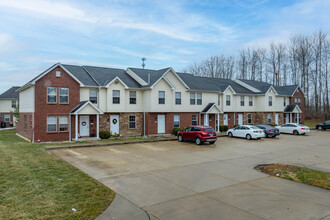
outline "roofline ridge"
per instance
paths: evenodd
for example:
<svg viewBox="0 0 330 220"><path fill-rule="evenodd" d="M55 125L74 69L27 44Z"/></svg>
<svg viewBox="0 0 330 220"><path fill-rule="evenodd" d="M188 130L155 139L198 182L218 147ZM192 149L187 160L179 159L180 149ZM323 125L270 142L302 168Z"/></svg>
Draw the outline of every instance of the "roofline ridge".
<svg viewBox="0 0 330 220"><path fill-rule="evenodd" d="M81 66L87 73L96 83L98 86L102 86L93 78L95 77L92 77L92 76L87 69L86 70L84 66Z"/></svg>

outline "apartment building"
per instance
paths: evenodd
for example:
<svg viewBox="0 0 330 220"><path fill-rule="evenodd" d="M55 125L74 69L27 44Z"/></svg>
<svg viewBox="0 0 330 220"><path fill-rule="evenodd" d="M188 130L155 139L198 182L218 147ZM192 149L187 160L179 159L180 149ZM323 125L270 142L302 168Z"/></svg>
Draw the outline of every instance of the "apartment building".
<svg viewBox="0 0 330 220"><path fill-rule="evenodd" d="M18 104L18 98L19 94L15 91L21 87L13 86L15 87L12 87L0 95L0 123L3 122L7 123L6 124L6 127L15 126L17 120L16 119L11 112L13 112Z"/></svg>
<svg viewBox="0 0 330 220"><path fill-rule="evenodd" d="M158 70L154 70L134 68L120 69L86 66L69 65L57 63L18 89L20 104L20 121L17 126L17 134L35 142L75 140L86 137L99 137L99 131L106 130L121 136L160 135L172 133L174 127L186 127L192 125L209 125L218 130L219 125L227 125L232 128L235 124L281 124L287 122L303 122L304 116L304 95L299 87L295 85L291 86L276 87L266 83L247 80L233 80L193 76L191 74L175 72L171 67Z"/></svg>

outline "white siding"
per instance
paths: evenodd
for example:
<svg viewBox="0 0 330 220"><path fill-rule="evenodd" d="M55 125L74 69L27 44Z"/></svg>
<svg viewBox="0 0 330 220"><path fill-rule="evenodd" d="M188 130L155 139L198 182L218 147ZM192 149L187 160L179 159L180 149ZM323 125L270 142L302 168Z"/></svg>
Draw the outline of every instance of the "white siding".
<svg viewBox="0 0 330 220"><path fill-rule="evenodd" d="M27 89L24 90L19 93L19 111L22 112L34 112L35 110L35 88L36 87L32 86Z"/></svg>
<svg viewBox="0 0 330 220"><path fill-rule="evenodd" d="M86 115L98 114L98 111L90 105L88 104L78 113L81 114L88 114Z"/></svg>
<svg viewBox="0 0 330 220"><path fill-rule="evenodd" d="M107 112L125 112L125 104L127 101L128 97L126 97L126 94L124 85L119 82L117 84L115 83L110 84L108 89L107 90ZM120 103L118 104L113 104L113 90L119 90L120 92Z"/></svg>
<svg viewBox="0 0 330 220"><path fill-rule="evenodd" d="M12 101L10 100L0 100L0 112L8 112L13 111L12 106L11 108Z"/></svg>
<svg viewBox="0 0 330 220"><path fill-rule="evenodd" d="M80 88L80 101L84 101L89 100L89 92L90 88Z"/></svg>

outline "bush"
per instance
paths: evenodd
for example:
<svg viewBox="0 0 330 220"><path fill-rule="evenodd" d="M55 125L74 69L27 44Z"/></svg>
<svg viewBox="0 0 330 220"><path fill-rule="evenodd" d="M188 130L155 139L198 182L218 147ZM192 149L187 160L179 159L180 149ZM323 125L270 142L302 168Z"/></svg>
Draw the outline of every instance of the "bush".
<svg viewBox="0 0 330 220"><path fill-rule="evenodd" d="M183 129L179 128L175 128L173 129L173 133L176 137L177 135L177 133Z"/></svg>
<svg viewBox="0 0 330 220"><path fill-rule="evenodd" d="M240 125L236 124L235 123L234 128L239 126Z"/></svg>
<svg viewBox="0 0 330 220"><path fill-rule="evenodd" d="M111 131L104 130L102 131L100 131L99 134L100 138L103 139L109 139L111 135L110 132Z"/></svg>
<svg viewBox="0 0 330 220"><path fill-rule="evenodd" d="M276 124L267 124L274 127L278 125Z"/></svg>
<svg viewBox="0 0 330 220"><path fill-rule="evenodd" d="M220 125L219 129L221 133L222 132L229 130L228 129L228 125Z"/></svg>

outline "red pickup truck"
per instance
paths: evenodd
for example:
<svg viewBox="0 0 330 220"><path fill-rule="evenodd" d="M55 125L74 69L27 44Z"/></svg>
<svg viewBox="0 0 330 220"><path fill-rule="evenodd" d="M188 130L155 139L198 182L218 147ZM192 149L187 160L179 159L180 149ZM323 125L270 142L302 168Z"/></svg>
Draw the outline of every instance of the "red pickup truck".
<svg viewBox="0 0 330 220"><path fill-rule="evenodd" d="M179 132L178 133L178 141L182 142L183 141L193 141L198 145L200 145L204 143L205 142L209 142L210 144L214 144L217 139L216 133L214 129L212 127L206 126L191 126Z"/></svg>

